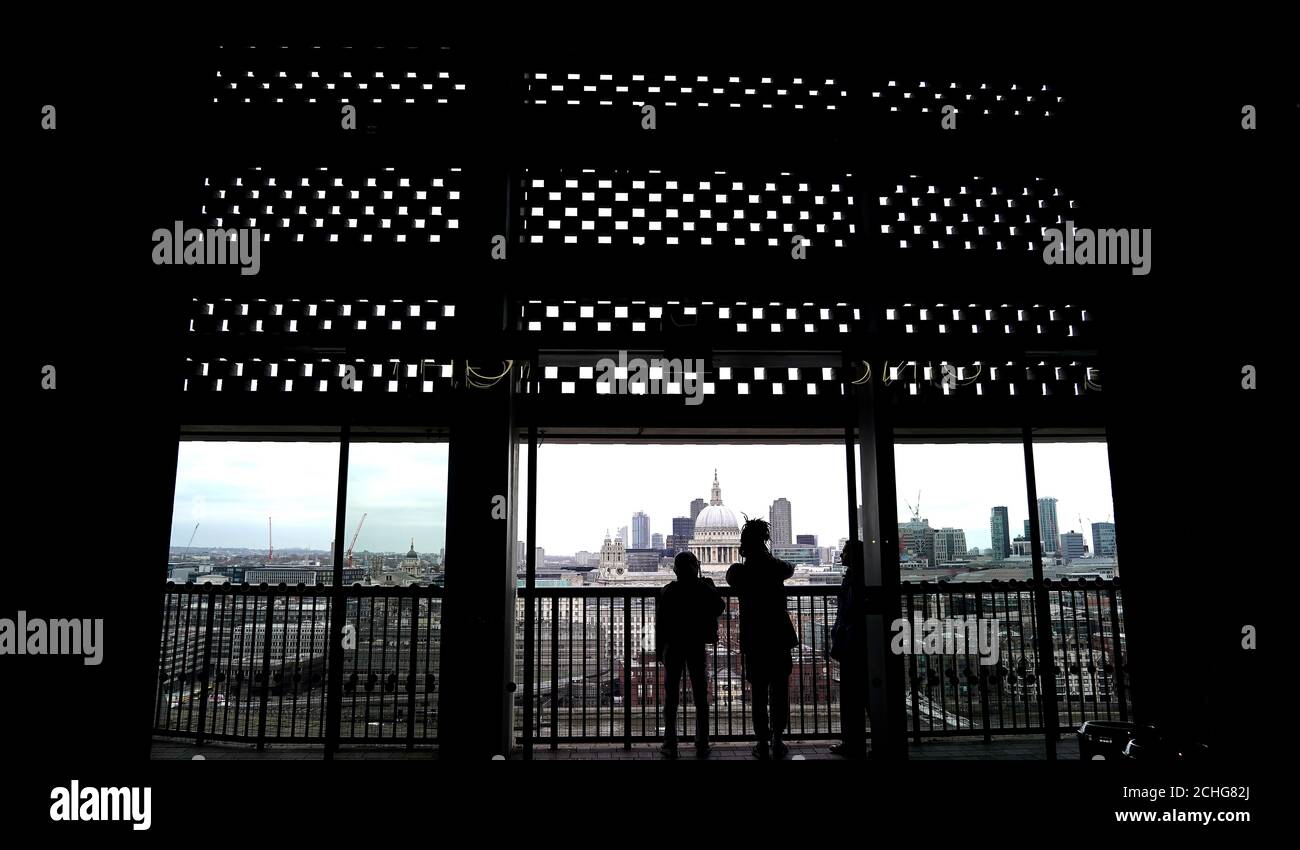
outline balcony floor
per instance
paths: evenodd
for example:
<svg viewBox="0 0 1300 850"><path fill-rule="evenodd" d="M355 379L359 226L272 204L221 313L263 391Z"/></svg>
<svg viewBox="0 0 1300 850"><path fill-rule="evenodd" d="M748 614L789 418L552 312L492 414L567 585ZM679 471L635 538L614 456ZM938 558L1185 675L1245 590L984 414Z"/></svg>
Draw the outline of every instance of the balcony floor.
<svg viewBox="0 0 1300 850"><path fill-rule="evenodd" d="M909 757L913 760L949 760L970 761L1045 760L1045 745L1040 735L997 738L987 744L979 739L943 738L923 740L922 744L910 746ZM191 742L154 741L151 757L156 760L190 760L200 755L205 759L238 760L320 760L320 746L269 746L263 753L245 745L211 744L196 748ZM560 745L555 751L544 745L534 747L534 760L662 760L657 744L634 744L630 751L617 744ZM345 748L336 755L337 760L437 760L436 750L418 749L409 753L405 749ZM802 756L804 760L840 760L830 753L831 741L801 742L790 742L790 757ZM752 744L724 742L714 745L710 760L725 761L752 760ZM1076 761L1079 757L1077 740L1073 734L1063 734L1057 745L1058 759ZM695 761L690 746L683 746L679 761ZM517 751L510 760L522 760L522 753Z"/></svg>

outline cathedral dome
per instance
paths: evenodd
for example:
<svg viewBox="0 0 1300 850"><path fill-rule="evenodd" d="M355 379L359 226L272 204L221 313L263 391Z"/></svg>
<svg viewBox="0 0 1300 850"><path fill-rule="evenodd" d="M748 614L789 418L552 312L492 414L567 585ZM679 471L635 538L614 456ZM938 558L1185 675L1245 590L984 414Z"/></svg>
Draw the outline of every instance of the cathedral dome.
<svg viewBox="0 0 1300 850"><path fill-rule="evenodd" d="M695 518L693 535L688 548L697 558L702 568L707 571L716 571L724 569L739 558L740 527L734 512L723 504L716 468L710 502Z"/></svg>
<svg viewBox="0 0 1300 850"><path fill-rule="evenodd" d="M695 519L694 530L697 535L704 530L722 531L735 531L739 530L739 524L733 510L723 505L710 505L705 507Z"/></svg>

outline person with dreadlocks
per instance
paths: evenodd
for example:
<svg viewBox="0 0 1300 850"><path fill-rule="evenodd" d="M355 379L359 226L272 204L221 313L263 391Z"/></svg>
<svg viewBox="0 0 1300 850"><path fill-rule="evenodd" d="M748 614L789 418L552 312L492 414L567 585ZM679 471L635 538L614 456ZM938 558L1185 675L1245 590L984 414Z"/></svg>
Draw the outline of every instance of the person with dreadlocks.
<svg viewBox="0 0 1300 850"><path fill-rule="evenodd" d="M784 581L792 577L794 566L771 555L767 545L770 538L770 526L764 519L746 519L742 528L739 552L744 562L731 564L725 578L738 597L740 641L746 678L751 683L753 720L758 743L753 752L758 759L782 758L788 751L782 740L789 717L788 683L792 668L791 650L798 645L798 637L787 609Z"/></svg>

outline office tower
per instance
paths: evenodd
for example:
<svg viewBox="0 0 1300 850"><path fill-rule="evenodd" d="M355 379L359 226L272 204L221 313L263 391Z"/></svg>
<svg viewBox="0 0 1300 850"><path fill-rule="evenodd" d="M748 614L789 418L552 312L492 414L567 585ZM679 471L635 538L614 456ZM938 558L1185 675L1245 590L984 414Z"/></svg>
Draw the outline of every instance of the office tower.
<svg viewBox="0 0 1300 850"><path fill-rule="evenodd" d="M1038 509L1040 525L1040 531L1044 554L1056 553L1059 541L1059 530L1057 516L1057 499L1053 497L1038 498Z"/></svg>
<svg viewBox="0 0 1300 850"><path fill-rule="evenodd" d="M964 530L950 527L946 527L934 530L934 556L936 565L960 559L967 557L968 549Z"/></svg>
<svg viewBox="0 0 1300 850"><path fill-rule="evenodd" d="M906 554L910 556L904 560L923 560L926 565L935 565L935 531L929 526L928 519L920 519L898 524L900 554Z"/></svg>
<svg viewBox="0 0 1300 850"><path fill-rule="evenodd" d="M1091 527L1093 554L1098 557L1117 557L1117 548L1114 522L1093 522Z"/></svg>
<svg viewBox="0 0 1300 850"><path fill-rule="evenodd" d="M816 547L818 546L818 542L817 535L813 534L801 534L796 536L796 545L808 545Z"/></svg>
<svg viewBox="0 0 1300 850"><path fill-rule="evenodd" d="M630 539L628 526L619 527L618 538L623 544L625 548L630 547Z"/></svg>
<svg viewBox="0 0 1300 850"><path fill-rule="evenodd" d="M637 511L632 518L632 535L631 548L642 549L650 548L650 520L647 514L641 511Z"/></svg>
<svg viewBox="0 0 1300 850"><path fill-rule="evenodd" d="M1082 558L1084 554L1084 539L1082 533L1071 531L1059 534L1059 552L1064 562L1067 563Z"/></svg>
<svg viewBox="0 0 1300 850"><path fill-rule="evenodd" d="M679 552L687 549L694 534L694 517L674 517L672 521L672 548Z"/></svg>
<svg viewBox="0 0 1300 850"><path fill-rule="evenodd" d="M1031 523L1029 519L1025 519L1023 525L1023 538L1027 540L1031 539Z"/></svg>
<svg viewBox="0 0 1300 850"><path fill-rule="evenodd" d="M992 557L996 559L1003 559L1009 556L1011 551L1008 512L1007 506L994 506L991 512L990 527L992 546Z"/></svg>
<svg viewBox="0 0 1300 850"><path fill-rule="evenodd" d="M707 503L705 499L701 498L693 499L690 505L690 510L689 517L693 523L704 509Z"/></svg>
<svg viewBox="0 0 1300 850"><path fill-rule="evenodd" d="M535 547L535 559L534 563L535 567L539 568L544 565L545 561L544 547Z"/></svg>
<svg viewBox="0 0 1300 850"><path fill-rule="evenodd" d="M661 550L665 547L664 535L660 533L653 533L651 536L651 548L657 550Z"/></svg>
<svg viewBox="0 0 1300 850"><path fill-rule="evenodd" d="M778 498L772 504L770 510L771 544L773 548L790 546L792 541L792 531L791 502L785 498Z"/></svg>

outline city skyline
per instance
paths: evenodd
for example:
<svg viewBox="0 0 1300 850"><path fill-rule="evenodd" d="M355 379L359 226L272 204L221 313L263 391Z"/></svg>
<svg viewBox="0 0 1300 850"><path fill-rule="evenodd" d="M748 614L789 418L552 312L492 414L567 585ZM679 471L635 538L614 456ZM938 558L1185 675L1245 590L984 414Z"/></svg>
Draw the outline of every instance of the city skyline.
<svg viewBox="0 0 1300 850"><path fill-rule="evenodd" d="M564 444L545 447L539 454L538 543L555 556L598 550L607 527L613 535L642 510L649 516L649 533L672 534L672 522L692 500L708 495L714 466L718 467L724 502L738 514L768 518L772 503L788 498L794 519L791 535L815 534L824 547L848 536L843 476L844 449L839 445ZM197 521L201 525L193 547L267 549L266 517L273 516L276 549L306 548L326 552L333 536L338 450L335 443L273 443L189 441L181 444L171 538L172 549L184 548ZM933 526L963 529L970 548L992 549L988 518L994 505L1006 505L1013 538L1027 516L1022 447L1018 444L897 444L897 509L900 523L910 518L908 505L921 490L921 516ZM414 536L418 552L433 554L445 547L446 443L354 443L350 456L346 547L364 510L367 515L356 551L405 552ZM1113 521L1105 443L1035 443L1039 497L1057 497L1060 531L1079 531L1095 553L1090 524ZM608 476L609 470L685 470L670 480L632 475ZM609 491L595 495L592 482L603 482ZM592 504L593 510L572 511L574 504Z"/></svg>

